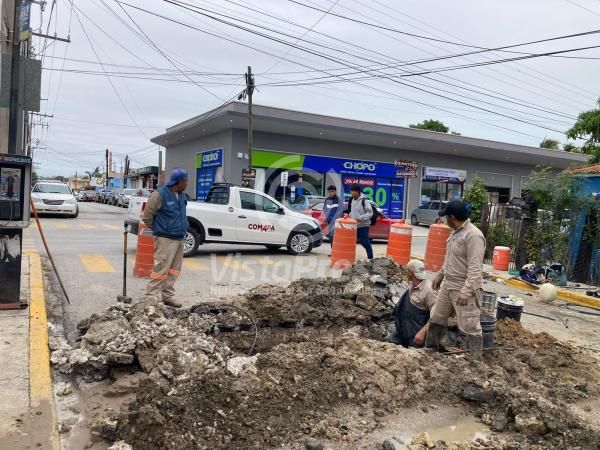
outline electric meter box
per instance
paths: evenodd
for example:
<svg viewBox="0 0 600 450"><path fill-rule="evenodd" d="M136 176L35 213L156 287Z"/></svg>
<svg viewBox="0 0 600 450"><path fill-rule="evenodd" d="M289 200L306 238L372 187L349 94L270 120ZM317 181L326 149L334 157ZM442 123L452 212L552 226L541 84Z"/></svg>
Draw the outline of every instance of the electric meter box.
<svg viewBox="0 0 600 450"><path fill-rule="evenodd" d="M0 228L25 228L29 226L30 216L31 169L32 165L32 161L30 157L20 155L0 153Z"/></svg>

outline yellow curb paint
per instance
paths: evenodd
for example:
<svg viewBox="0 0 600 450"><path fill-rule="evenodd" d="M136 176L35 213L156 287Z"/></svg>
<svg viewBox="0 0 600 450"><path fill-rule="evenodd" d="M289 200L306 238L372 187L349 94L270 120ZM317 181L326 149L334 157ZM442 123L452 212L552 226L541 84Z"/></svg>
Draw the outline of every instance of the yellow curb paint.
<svg viewBox="0 0 600 450"><path fill-rule="evenodd" d="M123 227L120 227L115 225L107 224L103 224L102 226L108 229L113 230L123 230Z"/></svg>
<svg viewBox="0 0 600 450"><path fill-rule="evenodd" d="M116 272L115 268L112 265L105 256L98 254L80 254L79 256L87 271L91 273L109 273Z"/></svg>
<svg viewBox="0 0 600 450"><path fill-rule="evenodd" d="M267 257L263 257L253 256L251 258L260 264L267 265L274 265L275 263L271 258Z"/></svg>
<svg viewBox="0 0 600 450"><path fill-rule="evenodd" d="M89 224L80 224L80 227L87 230L91 230L96 228L95 225Z"/></svg>
<svg viewBox="0 0 600 450"><path fill-rule="evenodd" d="M50 367L50 358L48 342L48 328L41 260L40 255L35 252L27 252L30 259L30 295L29 314L30 318L29 337L29 363L30 399L32 406L37 407L40 403L45 402L50 405L51 423L50 434L48 440L52 449L60 449L56 412L55 408Z"/></svg>
<svg viewBox="0 0 600 450"><path fill-rule="evenodd" d="M60 223L56 223L55 226L56 228L63 229L69 229L71 226L68 224Z"/></svg>
<svg viewBox="0 0 600 450"><path fill-rule="evenodd" d="M209 268L208 266L200 262L188 259L184 259L183 262L183 268L195 271L204 270L208 270Z"/></svg>

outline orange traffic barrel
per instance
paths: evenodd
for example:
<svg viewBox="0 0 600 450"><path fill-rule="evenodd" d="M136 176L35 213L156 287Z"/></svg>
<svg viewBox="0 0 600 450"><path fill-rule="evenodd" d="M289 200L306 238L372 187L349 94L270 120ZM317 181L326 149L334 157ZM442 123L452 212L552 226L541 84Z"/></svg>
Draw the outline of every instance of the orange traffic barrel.
<svg viewBox="0 0 600 450"><path fill-rule="evenodd" d="M501 246L495 246L493 253L493 266L494 270L507 271L509 270L510 256L511 250L509 247Z"/></svg>
<svg viewBox="0 0 600 450"><path fill-rule="evenodd" d="M154 263L154 244L152 230L140 221L138 233L136 256L134 268L134 277L141 278L150 278Z"/></svg>
<svg viewBox="0 0 600 450"><path fill-rule="evenodd" d="M395 223L390 226L386 256L392 259L401 265L405 265L409 262L411 254L412 235L413 227L402 222L403 223Z"/></svg>
<svg viewBox="0 0 600 450"><path fill-rule="evenodd" d="M344 218L338 218L335 222L335 227L332 245L331 267L338 269L344 269L352 267L356 259L357 225L357 221L344 214Z"/></svg>
<svg viewBox="0 0 600 450"><path fill-rule="evenodd" d="M445 258L447 246L447 241L452 230L445 224L434 224L429 227L429 233L427 241L424 262L425 270L436 272L440 271L443 265Z"/></svg>

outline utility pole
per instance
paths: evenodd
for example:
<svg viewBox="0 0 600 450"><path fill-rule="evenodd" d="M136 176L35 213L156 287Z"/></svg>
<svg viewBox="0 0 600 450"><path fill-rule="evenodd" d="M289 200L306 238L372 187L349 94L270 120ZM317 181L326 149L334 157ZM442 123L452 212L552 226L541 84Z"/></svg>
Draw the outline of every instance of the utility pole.
<svg viewBox="0 0 600 450"><path fill-rule="evenodd" d="M105 154L105 163L106 167L105 180L105 190L108 190L108 186L109 168L109 151L110 150L106 149Z"/></svg>
<svg viewBox="0 0 600 450"><path fill-rule="evenodd" d="M21 121L19 118L20 102L20 92L21 76L20 78L21 52L20 21L21 7L21 0L14 0L14 11L12 35L11 58L10 93L9 114L9 125L8 148L8 153L12 153L16 154L20 153L18 147L18 137Z"/></svg>
<svg viewBox="0 0 600 450"><path fill-rule="evenodd" d="M252 170L252 160L253 138L253 120L252 103L253 93L255 85L255 81L252 75L252 71L251 66L248 66L246 76L246 94L248 97L248 168Z"/></svg>

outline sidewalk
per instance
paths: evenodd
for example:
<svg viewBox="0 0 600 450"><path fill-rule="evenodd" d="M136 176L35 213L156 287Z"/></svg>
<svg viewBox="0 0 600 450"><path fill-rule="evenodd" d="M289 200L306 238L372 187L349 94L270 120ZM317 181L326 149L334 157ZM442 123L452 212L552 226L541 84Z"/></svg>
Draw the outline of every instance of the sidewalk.
<svg viewBox="0 0 600 450"><path fill-rule="evenodd" d="M46 313L41 259L39 253L25 250L22 259L22 272L21 299L29 304L28 308L20 310L0 311L0 360L2 367L0 378L0 449L20 450L33 448L55 450L60 448L58 435L50 370L48 344L48 327Z"/></svg>

